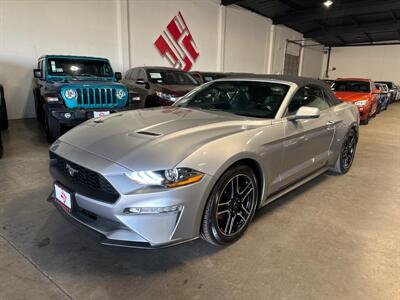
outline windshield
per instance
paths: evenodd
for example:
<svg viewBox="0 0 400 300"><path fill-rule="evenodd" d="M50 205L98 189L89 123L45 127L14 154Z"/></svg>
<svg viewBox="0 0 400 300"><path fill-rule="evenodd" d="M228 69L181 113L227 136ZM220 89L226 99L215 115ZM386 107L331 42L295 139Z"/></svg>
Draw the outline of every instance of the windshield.
<svg viewBox="0 0 400 300"><path fill-rule="evenodd" d="M365 93L369 93L370 91L370 86L369 82L363 81L335 81L332 85L332 89L335 91L357 92Z"/></svg>
<svg viewBox="0 0 400 300"><path fill-rule="evenodd" d="M378 89L379 89L384 92L388 91L388 89L386 85L381 84L377 84L376 87Z"/></svg>
<svg viewBox="0 0 400 300"><path fill-rule="evenodd" d="M382 84L386 84L389 88L390 89L394 88L393 87L393 83L391 82L377 82L375 83Z"/></svg>
<svg viewBox="0 0 400 300"><path fill-rule="evenodd" d="M197 81L187 73L181 71L169 70L162 70L150 69L152 70L147 70L149 81L153 83L171 85L198 85Z"/></svg>
<svg viewBox="0 0 400 300"><path fill-rule="evenodd" d="M113 71L108 61L102 60L96 60L71 58L49 58L47 62L47 71L49 75L56 76L73 76L96 77L114 77Z"/></svg>
<svg viewBox="0 0 400 300"><path fill-rule="evenodd" d="M274 118L289 89L288 85L281 84L270 82L244 81L219 81L212 82L201 88L181 98L175 105L179 107L184 107L197 108L207 110L215 110L227 112L239 115L262 118Z"/></svg>

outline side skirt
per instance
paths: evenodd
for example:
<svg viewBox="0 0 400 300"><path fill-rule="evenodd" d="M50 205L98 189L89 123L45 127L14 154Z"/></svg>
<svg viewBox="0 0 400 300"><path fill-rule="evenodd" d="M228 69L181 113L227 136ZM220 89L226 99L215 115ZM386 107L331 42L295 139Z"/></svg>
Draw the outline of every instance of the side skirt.
<svg viewBox="0 0 400 300"><path fill-rule="evenodd" d="M329 168L327 167L323 167L323 168L309 175L289 186L271 195L264 201L260 204L258 208L261 208L275 200L292 191L318 176L326 172Z"/></svg>

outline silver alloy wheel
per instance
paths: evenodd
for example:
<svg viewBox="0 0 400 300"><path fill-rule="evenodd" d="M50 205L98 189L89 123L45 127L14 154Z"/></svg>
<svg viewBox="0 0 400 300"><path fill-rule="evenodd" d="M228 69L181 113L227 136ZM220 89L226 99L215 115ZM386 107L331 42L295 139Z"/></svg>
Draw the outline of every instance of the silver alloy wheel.
<svg viewBox="0 0 400 300"><path fill-rule="evenodd" d="M226 236L233 236L242 230L249 221L251 217L251 213L256 203L255 194L255 188L253 182L248 175L242 174L238 174L230 179L224 187L217 201L216 217L218 229Z"/></svg>

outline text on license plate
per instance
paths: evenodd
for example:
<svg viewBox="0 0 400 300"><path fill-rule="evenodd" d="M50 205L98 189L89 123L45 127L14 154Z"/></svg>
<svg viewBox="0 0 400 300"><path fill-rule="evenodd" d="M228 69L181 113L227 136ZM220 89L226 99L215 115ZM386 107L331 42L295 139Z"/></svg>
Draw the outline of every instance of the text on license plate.
<svg viewBox="0 0 400 300"><path fill-rule="evenodd" d="M102 117L106 116L110 114L110 111L94 111L94 118Z"/></svg>
<svg viewBox="0 0 400 300"><path fill-rule="evenodd" d="M72 206L71 194L63 189L63 188L55 184L55 196L58 201L68 209L71 210Z"/></svg>

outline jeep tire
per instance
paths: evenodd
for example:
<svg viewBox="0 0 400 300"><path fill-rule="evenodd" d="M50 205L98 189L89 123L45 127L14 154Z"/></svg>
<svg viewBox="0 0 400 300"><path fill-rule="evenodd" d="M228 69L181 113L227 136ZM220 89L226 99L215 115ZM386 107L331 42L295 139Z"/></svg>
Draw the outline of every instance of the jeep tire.
<svg viewBox="0 0 400 300"><path fill-rule="evenodd" d="M60 137L61 133L61 126L59 122L54 118L50 115L46 114L45 121L45 127L46 131L47 141L51 143L58 139Z"/></svg>
<svg viewBox="0 0 400 300"><path fill-rule="evenodd" d="M43 100L38 90L34 90L33 94L34 94L35 107L36 117L37 121L43 124L44 123L45 123L44 113L43 106Z"/></svg>

